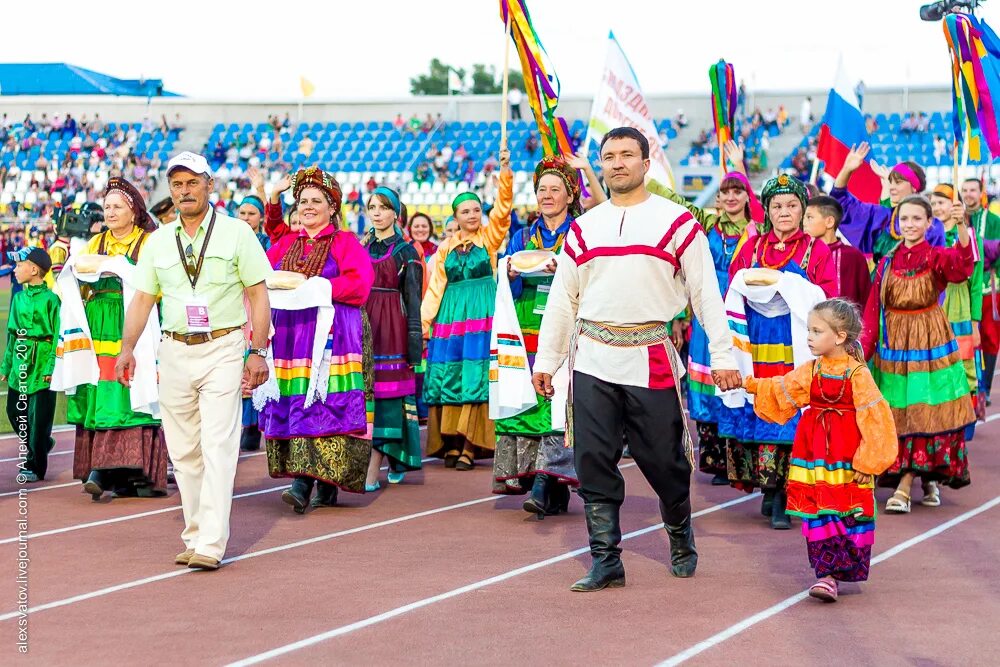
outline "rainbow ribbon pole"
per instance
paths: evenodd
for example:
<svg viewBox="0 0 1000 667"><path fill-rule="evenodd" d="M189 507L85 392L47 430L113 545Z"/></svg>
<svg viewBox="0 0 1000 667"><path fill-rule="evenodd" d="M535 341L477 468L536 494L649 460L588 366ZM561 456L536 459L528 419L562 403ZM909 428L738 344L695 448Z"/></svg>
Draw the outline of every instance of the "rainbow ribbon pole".
<svg viewBox="0 0 1000 667"><path fill-rule="evenodd" d="M983 143L992 157L1000 157L1000 135L997 117L998 109L993 96L1000 93L1000 41L986 23L973 16L965 14L950 14L943 19L943 28L952 61L953 87L953 111L952 120L956 149L963 137L968 146L967 155L977 161L981 160Z"/></svg>
<svg viewBox="0 0 1000 667"><path fill-rule="evenodd" d="M511 16L511 34L520 60L528 101L536 121L546 155L572 154L572 150L568 128L564 118L556 115L559 98L560 86L558 78L532 24L525 0L500 0L500 17L505 27L509 11Z"/></svg>
<svg viewBox="0 0 1000 667"><path fill-rule="evenodd" d="M733 65L721 59L709 68L709 75L712 91L712 114L720 152L720 162L723 173L726 171L725 144L734 138L734 122L738 101L738 94Z"/></svg>

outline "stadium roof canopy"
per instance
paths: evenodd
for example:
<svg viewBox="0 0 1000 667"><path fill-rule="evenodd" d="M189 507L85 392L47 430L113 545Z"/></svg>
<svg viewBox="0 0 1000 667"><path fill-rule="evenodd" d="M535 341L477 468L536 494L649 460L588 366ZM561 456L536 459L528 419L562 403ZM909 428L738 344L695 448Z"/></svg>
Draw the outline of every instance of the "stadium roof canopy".
<svg viewBox="0 0 1000 667"><path fill-rule="evenodd" d="M148 96L178 96L174 93L163 90L163 82L158 79L129 80L116 78L66 63L40 63L36 64L0 64L0 96L23 95L83 95Z"/></svg>

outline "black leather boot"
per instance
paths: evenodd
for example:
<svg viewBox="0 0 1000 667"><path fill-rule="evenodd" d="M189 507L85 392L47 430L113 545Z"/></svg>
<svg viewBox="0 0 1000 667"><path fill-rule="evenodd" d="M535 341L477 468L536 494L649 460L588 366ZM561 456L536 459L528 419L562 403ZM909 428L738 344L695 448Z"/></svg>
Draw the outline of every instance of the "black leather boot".
<svg viewBox="0 0 1000 667"><path fill-rule="evenodd" d="M251 426L242 428L240 443L240 451L247 452L260 450L261 441L261 432L257 426Z"/></svg>
<svg viewBox="0 0 1000 667"><path fill-rule="evenodd" d="M571 495L571 493L569 485L559 482L557 478L549 477L549 495L550 507L553 514L557 514L561 512L568 512L568 507Z"/></svg>
<svg viewBox="0 0 1000 667"><path fill-rule="evenodd" d="M762 496L761 515L769 519L772 516L775 493L773 490L768 491L764 490Z"/></svg>
<svg viewBox="0 0 1000 667"><path fill-rule="evenodd" d="M529 513L536 514L540 519L551 513L550 506L548 475L539 473L535 475L533 484L530 495L524 502L522 506L524 510Z"/></svg>
<svg viewBox="0 0 1000 667"><path fill-rule="evenodd" d="M332 507L336 505L338 497L338 486L320 481L316 482L316 492L310 504L314 508L319 508Z"/></svg>
<svg viewBox="0 0 1000 667"><path fill-rule="evenodd" d="M671 567L671 574L676 577L685 578L693 576L697 566L698 556L695 545L692 519L689 510L687 515L680 523L675 525L668 523L667 513L661 501L660 508L670 545Z"/></svg>
<svg viewBox="0 0 1000 667"><path fill-rule="evenodd" d="M299 514L303 514L308 505L314 482L313 478L309 477L296 477L290 488L285 490L282 494L281 498L283 502L292 506L294 511Z"/></svg>
<svg viewBox="0 0 1000 667"><path fill-rule="evenodd" d="M83 485L84 490L91 495L94 502L99 501L105 490L106 485L102 471L96 470L92 470L89 474Z"/></svg>
<svg viewBox="0 0 1000 667"><path fill-rule="evenodd" d="M570 590L577 592L592 592L611 587L623 587L625 583L625 572L620 557L621 528L619 522L619 506L607 503L585 503L585 513L589 534L592 565L588 574L573 585Z"/></svg>
<svg viewBox="0 0 1000 667"><path fill-rule="evenodd" d="M772 529L779 530L787 530L791 528L791 524L790 517L786 514L787 496L785 491L779 491L775 493L770 525Z"/></svg>

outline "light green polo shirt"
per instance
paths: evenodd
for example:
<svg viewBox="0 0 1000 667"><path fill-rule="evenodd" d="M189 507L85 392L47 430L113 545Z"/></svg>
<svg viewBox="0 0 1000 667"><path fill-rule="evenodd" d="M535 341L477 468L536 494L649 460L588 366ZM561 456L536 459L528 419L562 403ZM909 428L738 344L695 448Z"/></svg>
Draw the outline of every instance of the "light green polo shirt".
<svg viewBox="0 0 1000 667"><path fill-rule="evenodd" d="M207 301L211 330L242 326L247 320L243 297L244 288L261 283L273 272L258 239L247 223L217 212L215 225L206 251L201 273L196 286L196 294ZM186 305L193 293L186 270L177 249L176 238L178 234L184 251L191 244L196 262L204 243L212 212L210 208L192 240L185 231L179 220L159 228L147 240L136 267L135 288L150 295L162 294L161 309L163 331L188 334Z"/></svg>

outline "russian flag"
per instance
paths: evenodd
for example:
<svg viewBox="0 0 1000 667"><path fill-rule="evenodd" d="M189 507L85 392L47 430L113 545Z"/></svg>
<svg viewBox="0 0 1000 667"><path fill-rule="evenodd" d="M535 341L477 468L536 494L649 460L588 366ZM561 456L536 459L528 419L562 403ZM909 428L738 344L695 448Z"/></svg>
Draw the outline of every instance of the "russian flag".
<svg viewBox="0 0 1000 667"><path fill-rule="evenodd" d="M852 146L869 140L864 117L861 111L854 88L841 62L838 66L835 84L829 93L826 110L822 119L818 139L817 158L824 162L824 172L834 178L838 175ZM881 195L881 181L867 162L853 174L848 184L848 190L861 201L871 203L878 203Z"/></svg>

